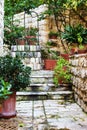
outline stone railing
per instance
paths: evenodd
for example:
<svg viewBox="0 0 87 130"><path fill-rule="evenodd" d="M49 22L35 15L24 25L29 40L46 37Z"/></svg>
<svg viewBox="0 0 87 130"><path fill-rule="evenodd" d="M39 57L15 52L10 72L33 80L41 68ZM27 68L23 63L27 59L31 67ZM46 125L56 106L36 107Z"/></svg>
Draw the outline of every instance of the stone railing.
<svg viewBox="0 0 87 130"><path fill-rule="evenodd" d="M3 51L3 38L4 34L3 36L4 32L3 34L4 23L4 19L3 21L4 15L4 0L0 0L0 55L2 55Z"/></svg>
<svg viewBox="0 0 87 130"><path fill-rule="evenodd" d="M87 111L87 54L79 54L81 55L76 55L72 56L70 60L71 66L71 72L73 76L72 75L73 88L74 92L75 100L81 107L86 113Z"/></svg>

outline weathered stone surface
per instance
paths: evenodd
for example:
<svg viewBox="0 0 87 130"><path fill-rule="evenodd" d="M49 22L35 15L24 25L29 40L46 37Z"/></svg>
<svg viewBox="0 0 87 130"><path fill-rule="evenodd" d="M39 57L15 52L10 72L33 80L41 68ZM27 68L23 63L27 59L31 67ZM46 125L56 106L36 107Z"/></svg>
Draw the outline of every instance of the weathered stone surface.
<svg viewBox="0 0 87 130"><path fill-rule="evenodd" d="M76 103L71 103L67 101L61 100L41 100L37 101L25 101L17 102L16 108L17 110L17 116L19 121L19 125L21 122L23 125L23 127L19 127L19 129L17 130L27 130L31 129L36 130L57 130L66 128L66 130L86 130L87 128L87 116L82 110Z"/></svg>
<svg viewBox="0 0 87 130"><path fill-rule="evenodd" d="M71 66L72 80L73 86L74 84L73 88L76 102L80 105L85 112L87 112L87 54L81 54L83 55L79 54L81 55L76 55L72 56L70 60Z"/></svg>

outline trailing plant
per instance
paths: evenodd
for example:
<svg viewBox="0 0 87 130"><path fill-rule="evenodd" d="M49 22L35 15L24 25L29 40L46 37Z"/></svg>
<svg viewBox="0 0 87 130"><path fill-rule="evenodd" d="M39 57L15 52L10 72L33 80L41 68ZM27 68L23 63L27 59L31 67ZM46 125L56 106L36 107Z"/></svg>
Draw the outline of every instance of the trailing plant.
<svg viewBox="0 0 87 130"><path fill-rule="evenodd" d="M56 86L59 86L57 85L61 83L59 82L64 83L70 83L71 81L71 77L70 70L69 61L65 60L65 59L60 57L57 61L57 64L54 70L54 79L53 79Z"/></svg>
<svg viewBox="0 0 87 130"><path fill-rule="evenodd" d="M11 89L12 85L8 82L4 81L4 79L0 78L0 99L7 99L8 98L11 93L12 95Z"/></svg>
<svg viewBox="0 0 87 130"><path fill-rule="evenodd" d="M4 82L9 82L12 86L12 90L18 91L27 87L28 85L29 87L30 82L30 78L31 68L29 67L24 66L21 60L18 56L14 57L10 56L11 55L7 55L3 57L0 57L0 77L1 77L6 81Z"/></svg>

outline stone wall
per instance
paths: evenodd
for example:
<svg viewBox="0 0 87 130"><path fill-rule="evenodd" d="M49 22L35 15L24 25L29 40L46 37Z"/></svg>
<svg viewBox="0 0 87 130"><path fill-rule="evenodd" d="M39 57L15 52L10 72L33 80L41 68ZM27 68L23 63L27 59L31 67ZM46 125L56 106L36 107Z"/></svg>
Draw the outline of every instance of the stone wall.
<svg viewBox="0 0 87 130"><path fill-rule="evenodd" d="M0 55L2 55L3 51L3 36L4 32L3 34L4 22L3 20L4 16L4 0L0 0Z"/></svg>
<svg viewBox="0 0 87 130"><path fill-rule="evenodd" d="M70 60L71 66L71 72L73 76L72 75L73 86L74 94L76 102L78 103L85 112L87 112L87 54L79 54L81 55L76 55L72 56Z"/></svg>

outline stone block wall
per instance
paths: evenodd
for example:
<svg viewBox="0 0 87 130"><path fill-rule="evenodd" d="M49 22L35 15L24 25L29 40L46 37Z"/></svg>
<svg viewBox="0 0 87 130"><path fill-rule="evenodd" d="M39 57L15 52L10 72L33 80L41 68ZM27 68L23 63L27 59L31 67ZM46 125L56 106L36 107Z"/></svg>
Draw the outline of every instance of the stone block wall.
<svg viewBox="0 0 87 130"><path fill-rule="evenodd" d="M87 111L87 54L79 54L81 55L76 55L72 56L70 60L71 66L72 80L73 84L73 88L74 92L75 100L81 107L86 113Z"/></svg>
<svg viewBox="0 0 87 130"><path fill-rule="evenodd" d="M3 21L4 17L4 0L0 0L0 55L2 55L3 51L3 40L4 32L3 34L4 23L4 19Z"/></svg>

